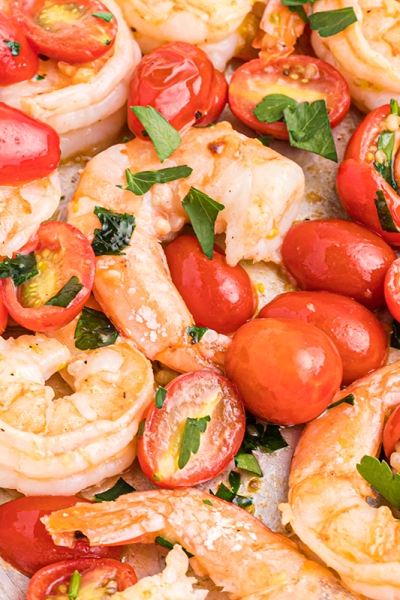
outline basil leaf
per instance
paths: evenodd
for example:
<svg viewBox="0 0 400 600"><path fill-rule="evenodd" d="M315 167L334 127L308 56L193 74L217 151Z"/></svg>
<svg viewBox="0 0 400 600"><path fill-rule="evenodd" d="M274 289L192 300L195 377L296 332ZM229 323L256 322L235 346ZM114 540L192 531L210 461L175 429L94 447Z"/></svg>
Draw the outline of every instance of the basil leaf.
<svg viewBox="0 0 400 600"><path fill-rule="evenodd" d="M394 114L398 116L400 115L400 111L398 101L394 99L391 99L390 102L390 108L391 114Z"/></svg>
<svg viewBox="0 0 400 600"><path fill-rule="evenodd" d="M114 344L119 335L117 331L105 314L100 311L85 307L82 311L75 330L75 347L81 350L95 349L108 346Z"/></svg>
<svg viewBox="0 0 400 600"><path fill-rule="evenodd" d="M186 333L192 338L191 343L192 344L198 343L202 338L206 332L209 328L193 326L186 328Z"/></svg>
<svg viewBox="0 0 400 600"><path fill-rule="evenodd" d="M266 429L262 435L259 442L259 448L268 453L272 453L278 450L289 446L281 434L280 428L276 425L268 424Z"/></svg>
<svg viewBox="0 0 400 600"><path fill-rule="evenodd" d="M235 494L224 485L226 484L221 483L218 488L216 493L214 495L210 489L210 492L215 496L228 502L232 502L235 496Z"/></svg>
<svg viewBox="0 0 400 600"><path fill-rule="evenodd" d="M153 185L167 183L178 179L190 177L193 169L185 165L182 166L167 168L156 171L145 171L136 173L132 173L129 169L126 169L125 174L126 174L127 186L116 186L124 190L128 190L139 196L143 195L150 190Z"/></svg>
<svg viewBox="0 0 400 600"><path fill-rule="evenodd" d="M3 40L6 46L7 45L8 46L11 52L11 55L15 57L19 56L21 47L21 44L15 41L9 40Z"/></svg>
<svg viewBox="0 0 400 600"><path fill-rule="evenodd" d="M178 462L179 469L183 469L188 462L192 453L195 454L198 452L200 445L200 434L206 432L207 424L212 418L208 415L200 418L192 418L188 417L186 420L184 432L182 440Z"/></svg>
<svg viewBox="0 0 400 600"><path fill-rule="evenodd" d="M129 245L135 226L135 216L125 213L121 214L98 206L95 206L94 213L99 219L103 228L94 230L94 238L92 242L92 247L96 256L109 255L123 255L121 251Z"/></svg>
<svg viewBox="0 0 400 600"><path fill-rule="evenodd" d="M136 491L133 487L122 478L119 478L115 485L109 489L104 492L94 495L94 502L105 502L112 501L116 500L119 496L127 494Z"/></svg>
<svg viewBox="0 0 400 600"><path fill-rule="evenodd" d="M344 403L354 406L355 402L355 398L353 394L351 393L345 397L331 404L327 407L328 410Z"/></svg>
<svg viewBox="0 0 400 600"><path fill-rule="evenodd" d="M12 277L15 286L20 286L28 280L39 274L36 257L33 251L29 254L23 255L18 253L15 258L5 258L0 264L0 278L5 278Z"/></svg>
<svg viewBox="0 0 400 600"><path fill-rule="evenodd" d="M356 466L358 472L370 485L393 505L398 509L400 509L400 474L393 474L388 463L384 461L380 461L376 458L371 456L365 455Z"/></svg>
<svg viewBox="0 0 400 600"><path fill-rule="evenodd" d="M251 453L240 453L240 451L235 457L235 463L237 467L250 472L254 473L262 478L263 473L259 464L255 456Z"/></svg>
<svg viewBox="0 0 400 600"><path fill-rule="evenodd" d="M215 233L214 226L219 212L225 208L223 205L215 201L207 195L192 186L182 202L182 206L188 215L201 247L205 255L211 260L213 254Z"/></svg>
<svg viewBox="0 0 400 600"><path fill-rule="evenodd" d="M284 110L289 107L293 108L298 105L297 101L283 94L271 94L264 97L262 101L255 106L253 112L259 121L267 123L274 123L284 117Z"/></svg>
<svg viewBox="0 0 400 600"><path fill-rule="evenodd" d="M64 285L58 293L45 303L45 305L55 306L65 308L67 308L79 293L84 287L84 285L80 283L78 277L72 276L68 282Z"/></svg>
<svg viewBox="0 0 400 600"><path fill-rule="evenodd" d="M390 186L397 192L397 184L394 177L393 170L393 161L392 161L394 146L395 138L394 133L390 132L384 132L379 136L378 143L378 150L383 151L386 157L386 161L383 163L374 162L374 167L381 175Z"/></svg>
<svg viewBox="0 0 400 600"><path fill-rule="evenodd" d="M265 135L266 136L261 136L258 138L259 140L264 146L269 147L270 147L271 143L274 139L273 136Z"/></svg>
<svg viewBox="0 0 400 600"><path fill-rule="evenodd" d="M140 439L143 435L144 430L146 421L146 419L142 419L142 420L139 424L137 434L137 439Z"/></svg>
<svg viewBox="0 0 400 600"><path fill-rule="evenodd" d="M174 545L170 542L161 536L157 536L155 539L155 543L161 546L170 550L173 549ZM194 555L190 553L183 547L182 548L182 549L188 557L188 558L192 558Z"/></svg>
<svg viewBox="0 0 400 600"><path fill-rule="evenodd" d="M386 201L384 194L382 190L377 190L376 193L375 204L381 226L384 231L398 233L399 231L394 221L391 213Z"/></svg>
<svg viewBox="0 0 400 600"><path fill-rule="evenodd" d="M324 100L318 100L310 104L306 102L298 104L293 108L289 107L284 110L284 116L289 134L290 144L295 147L315 153L333 161L337 162L337 155L329 120L326 105Z"/></svg>
<svg viewBox="0 0 400 600"><path fill-rule="evenodd" d="M164 402L167 395L167 390L164 388L160 386L157 391L155 398L155 403L157 408L160 409L163 407Z"/></svg>
<svg viewBox="0 0 400 600"><path fill-rule="evenodd" d="M43 75L37 74L35 77L36 80L44 80L46 77L46 75Z"/></svg>
<svg viewBox="0 0 400 600"><path fill-rule="evenodd" d="M210 506L213 506L211 501L207 499L206 499L202 501L204 502L203 503Z"/></svg>
<svg viewBox="0 0 400 600"><path fill-rule="evenodd" d="M236 495L240 487L241 482L241 478L240 473L239 473L235 471L231 471L228 478L229 483L234 494Z"/></svg>
<svg viewBox="0 0 400 600"><path fill-rule="evenodd" d="M92 16L95 17L99 18L107 22L110 22L114 16L111 12L107 12L99 11L100 12L93 13Z"/></svg>
<svg viewBox="0 0 400 600"><path fill-rule="evenodd" d="M76 569L71 576L68 589L68 594L69 600L76 600L77 597L80 589L81 582L82 576Z"/></svg>
<svg viewBox="0 0 400 600"><path fill-rule="evenodd" d="M390 346L397 349L400 349L400 323L395 319L394 318L392 325L393 329L391 335Z"/></svg>
<svg viewBox="0 0 400 600"><path fill-rule="evenodd" d="M178 132L157 110L150 106L146 107L139 106L130 107L131 109L142 124L153 143L157 154L162 163L177 149L181 142L181 138Z"/></svg>
<svg viewBox="0 0 400 600"><path fill-rule="evenodd" d="M358 21L355 13L353 7L327 11L323 11L312 14L309 18L311 29L318 32L321 37L329 37L337 34L346 29L351 25Z"/></svg>

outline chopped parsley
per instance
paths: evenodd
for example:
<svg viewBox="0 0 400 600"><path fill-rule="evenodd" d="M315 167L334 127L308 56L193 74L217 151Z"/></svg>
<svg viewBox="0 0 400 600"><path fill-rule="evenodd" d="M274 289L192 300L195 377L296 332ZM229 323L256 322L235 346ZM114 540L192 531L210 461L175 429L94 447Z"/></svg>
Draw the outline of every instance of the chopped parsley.
<svg viewBox="0 0 400 600"><path fill-rule="evenodd" d="M192 418L188 417L186 421L179 454L178 465L179 469L183 469L190 459L192 453L195 454L198 452L200 445L200 434L206 432L207 424L212 418L208 415L200 418Z"/></svg>
<svg viewBox="0 0 400 600"><path fill-rule="evenodd" d="M124 190L128 190L139 196L143 195L149 191L154 184L162 184L174 181L178 179L190 177L193 169L185 165L182 166L167 168L154 171L145 171L133 173L127 168L125 172L127 182L127 186L116 186Z"/></svg>
<svg viewBox="0 0 400 600"><path fill-rule="evenodd" d="M399 231L394 221L393 217L387 204L385 196L382 190L376 190L376 197L374 201L381 227L384 231L398 233Z"/></svg>
<svg viewBox="0 0 400 600"><path fill-rule="evenodd" d="M160 409L163 407L165 399L167 395L167 390L161 386L157 390L155 398L155 403L157 408Z"/></svg>
<svg viewBox="0 0 400 600"><path fill-rule="evenodd" d="M191 344L195 344L199 342L209 328L193 326L191 326L186 329L186 333L192 338L191 343Z"/></svg>
<svg viewBox="0 0 400 600"><path fill-rule="evenodd" d="M123 255L122 250L126 248L129 244L135 227L135 216L125 213L117 213L101 207L96 206L94 212L101 222L102 228L94 230L94 238L92 242L92 247L96 256L109 255Z"/></svg>
<svg viewBox="0 0 400 600"><path fill-rule="evenodd" d="M134 488L122 478L119 478L115 485L109 489L104 492L94 495L94 502L105 502L112 501L116 500L119 496L127 494L135 491L135 488Z"/></svg>
<svg viewBox="0 0 400 600"><path fill-rule="evenodd" d="M114 326L103 312L86 307L82 311L75 330L75 347L81 350L95 349L108 346L114 344L119 335Z"/></svg>
<svg viewBox="0 0 400 600"><path fill-rule="evenodd" d="M214 226L219 212L225 208L223 205L215 201L203 192L193 187L191 187L188 193L182 201L182 205L190 220L201 247L205 255L211 260L213 255L215 234Z"/></svg>

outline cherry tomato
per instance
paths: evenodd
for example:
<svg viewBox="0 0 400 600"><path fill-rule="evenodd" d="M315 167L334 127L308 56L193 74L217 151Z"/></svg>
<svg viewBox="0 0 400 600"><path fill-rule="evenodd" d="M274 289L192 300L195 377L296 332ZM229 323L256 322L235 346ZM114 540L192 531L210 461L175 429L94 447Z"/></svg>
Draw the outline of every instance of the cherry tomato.
<svg viewBox="0 0 400 600"><path fill-rule="evenodd" d="M40 53L55 60L71 63L82 63L94 60L110 50L115 41L118 28L117 19L108 10L99 0L55 0L51 1L43 0L11 0L9 8L13 18L19 25L36 50ZM107 17L95 16L99 14L108 15Z"/></svg>
<svg viewBox="0 0 400 600"><path fill-rule="evenodd" d="M284 122L265 123L257 119L253 112L256 105L262 101L265 96L273 94L280 94L288 96L299 102L311 102L322 99L326 101L331 126L335 127L344 119L350 107L351 100L348 86L344 78L334 67L322 60L309 56L292 55L265 65L259 58L244 64L236 70L232 77L229 87L229 105L235 116L247 125L260 133L271 135L279 139L289 139L288 131Z"/></svg>
<svg viewBox="0 0 400 600"><path fill-rule="evenodd" d="M0 10L0 79L1 85L7 85L31 79L37 73L39 66L39 58L30 45L27 39L18 25L12 21L10 17Z"/></svg>
<svg viewBox="0 0 400 600"><path fill-rule="evenodd" d="M389 267L396 257L392 249L378 236L357 224L345 220L329 219L304 222L291 228L285 238L282 247L282 255L285 266L298 283L299 287L306 290L327 291L350 297L371 309L377 309L385 304L384 293L384 280Z"/></svg>
<svg viewBox="0 0 400 600"><path fill-rule="evenodd" d="M328 336L315 326L301 321L268 318L254 320L244 325L236 332L226 354L225 366L227 375L237 386L242 396L246 409L257 417L279 425L292 425L306 422L315 418L325 410L338 390L342 379L343 368L340 356L335 346Z"/></svg>
<svg viewBox="0 0 400 600"><path fill-rule="evenodd" d="M81 539L78 534L75 548L71 548L55 545L40 518L53 512L73 506L79 502L88 502L87 500L73 496L31 496L16 499L0 506L0 525L2 533L0 537L0 553L1 557L27 576L31 576L38 570L50 564L63 560L75 559L81 557L120 558L122 551L122 547L90 547L86 539Z"/></svg>
<svg viewBox="0 0 400 600"><path fill-rule="evenodd" d="M79 596L88 598L101 597L108 597L106 585L113 581L115 585L115 592L121 592L137 583L136 573L129 564L106 558L80 558L72 560L67 560L50 565L41 569L34 575L29 583L27 591L27 600L46 600L50 595L52 599L65 600L73 574L76 570L81 576L79 587Z"/></svg>
<svg viewBox="0 0 400 600"><path fill-rule="evenodd" d="M395 450L395 448L400 438L400 406L398 406L390 416L385 426L383 433L383 444L385 455L389 460L391 455Z"/></svg>
<svg viewBox="0 0 400 600"><path fill-rule="evenodd" d="M34 250L39 273L16 288L11 277L1 280L3 300L11 316L22 326L33 331L50 331L62 327L74 319L82 309L89 297L94 282L95 272L95 257L91 246L87 239L78 229L67 223L55 221L50 221L42 224L32 242L29 242L26 248L21 250L21 254L28 254ZM66 306L45 304L58 294L74 276L76 283L82 285L81 289L67 295Z"/></svg>
<svg viewBox="0 0 400 600"><path fill-rule="evenodd" d="M346 297L326 292L289 292L276 297L260 311L259 318L284 318L300 320L313 324L326 334L336 346L343 363L343 377L342 384L346 385L383 365L387 355L387 341L385 332L381 324L370 311L360 304Z"/></svg>
<svg viewBox="0 0 400 600"><path fill-rule="evenodd" d="M179 237L166 247L165 251L173 282L184 300L194 319L197 326L207 327L224 334L232 333L253 316L256 308L256 301L250 278L244 269L239 265L232 267L227 264L225 256L217 246L214 250L212 260L208 259L204 254L196 237L191 235L184 235Z"/></svg>
<svg viewBox="0 0 400 600"><path fill-rule="evenodd" d="M24 181L29 181L45 177L57 168L60 158L60 140L56 131L46 124L36 120L22 112L0 102L0 185L14 185Z"/></svg>
<svg viewBox="0 0 400 600"><path fill-rule="evenodd" d="M0 335L4 332L7 326L8 320L8 312L3 302L1 296L0 298Z"/></svg>
<svg viewBox="0 0 400 600"><path fill-rule="evenodd" d="M184 42L174 42L159 47L149 53L143 58L134 72L130 85L128 103L128 125L132 132L143 138L143 126L131 110L130 106L151 106L158 110L177 130L182 131L195 123L203 126L209 124L218 117L227 102L227 83L224 75L215 70L211 61L203 50Z"/></svg>
<svg viewBox="0 0 400 600"><path fill-rule="evenodd" d="M392 263L387 272L385 280L384 289L385 299L389 310L393 316L398 321L400 321L400 259L397 259Z"/></svg>
<svg viewBox="0 0 400 600"><path fill-rule="evenodd" d="M197 371L179 376L166 386L167 394L161 409L153 404L147 416L143 435L138 442L138 456L141 468L147 477L159 487L170 488L194 486L211 479L224 470L238 451L244 437L246 422L243 404L235 386L222 375L208 371ZM188 419L195 420L206 416L210 418L204 432L200 433L200 446L198 451L185 458L183 453L185 436L190 434Z"/></svg>

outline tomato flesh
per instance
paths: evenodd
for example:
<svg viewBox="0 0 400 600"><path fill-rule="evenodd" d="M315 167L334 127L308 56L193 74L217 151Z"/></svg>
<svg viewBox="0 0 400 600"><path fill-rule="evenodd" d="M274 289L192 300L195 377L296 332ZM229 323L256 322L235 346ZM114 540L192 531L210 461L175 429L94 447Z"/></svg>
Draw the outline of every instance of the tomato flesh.
<svg viewBox="0 0 400 600"><path fill-rule="evenodd" d="M400 438L400 406L397 406L393 413L390 416L385 426L383 434L383 447L386 456L389 460L391 455L395 450L395 448Z"/></svg>
<svg viewBox="0 0 400 600"><path fill-rule="evenodd" d="M254 315L256 304L256 300L251 281L245 270L239 265L232 267L227 264L225 256L219 248L215 247L211 261L205 256L196 237L191 235L184 235L179 237L166 247L165 252L173 281L193 316L197 326L212 328L219 333L228 334L234 332Z"/></svg>
<svg viewBox="0 0 400 600"><path fill-rule="evenodd" d="M179 376L166 386L167 394L162 409L153 404L147 416L143 435L138 442L138 456L141 468L147 477L159 487L168 488L194 486L211 479L224 470L238 451L244 436L246 423L243 403L234 385L221 375L210 371L199 371ZM193 453L184 467L179 469L179 459L187 418L196 418L210 416L205 432L201 434L200 446L197 453Z"/></svg>
<svg viewBox="0 0 400 600"><path fill-rule="evenodd" d="M34 51L20 28L10 17L0 10L0 79L1 85L7 85L31 79L37 73L39 66L39 60L37 55Z"/></svg>

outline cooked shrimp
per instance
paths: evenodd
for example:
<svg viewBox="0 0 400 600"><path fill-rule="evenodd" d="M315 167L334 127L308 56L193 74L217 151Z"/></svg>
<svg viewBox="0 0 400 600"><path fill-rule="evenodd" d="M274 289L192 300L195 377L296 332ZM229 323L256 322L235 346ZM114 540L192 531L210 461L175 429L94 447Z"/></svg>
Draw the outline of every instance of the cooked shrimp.
<svg viewBox="0 0 400 600"><path fill-rule="evenodd" d="M400 402L400 362L396 362L365 377L338 394L339 399L351 393L354 397L354 406L343 404L329 410L322 416L307 425L296 450L292 465L289 483L289 505L282 505L284 521L289 521L299 538L328 565L337 571L347 586L354 591L376 600L400 600L400 524L387 506L375 507L369 502L375 495L371 488L357 472L356 466L364 455L376 456L380 450L384 421L392 407Z"/></svg>
<svg viewBox="0 0 400 600"><path fill-rule="evenodd" d="M72 357L67 347L56 340L37 334L6 340L0 338L0 376L2 390L0 396L0 480L3 487L15 489L25 494L36 495L72 495L89 486L128 467L135 458L135 436L141 419L152 398L153 378L150 364L128 341L120 339L112 346L84 352ZM71 395L55 399L53 390L44 383L50 376L65 367L75 390Z"/></svg>
<svg viewBox="0 0 400 600"><path fill-rule="evenodd" d="M137 542L152 543L158 535L173 543L177 543L193 554L192 565L196 571L208 574L216 585L233 594L235 598L286 600L342 600L356 598L345 590L338 580L325 568L307 559L297 551L296 544L281 535L273 533L260 521L238 507L196 489L190 488L177 490L157 490L127 494L119 498L114 502L97 505L79 504L74 507L53 513L42 519L56 544L72 547L76 542L74 532L78 530L88 537L90 544L112 545Z"/></svg>
<svg viewBox="0 0 400 600"><path fill-rule="evenodd" d="M311 40L317 56L325 60L337 68L346 79L350 89L352 99L360 110L367 112L389 102L392 97L398 98L400 93L400 4L395 0L319 0L313 7L314 12L341 9L347 7L353 7L357 17L357 22L338 34L327 38L320 38L317 32L313 32Z"/></svg>
<svg viewBox="0 0 400 600"><path fill-rule="evenodd" d="M39 74L45 76L42 80L33 79L0 88L0 101L20 109L32 116L51 125L60 135L63 158L90 149L109 139L115 139L125 123L126 117L126 103L130 78L133 71L140 58L140 50L122 16L121 10L113 0L105 0L104 4L116 18L118 22L118 31L113 49L104 56L88 64L72 65L62 62L40 60ZM7 9L7 0L0 0L0 8Z"/></svg>

